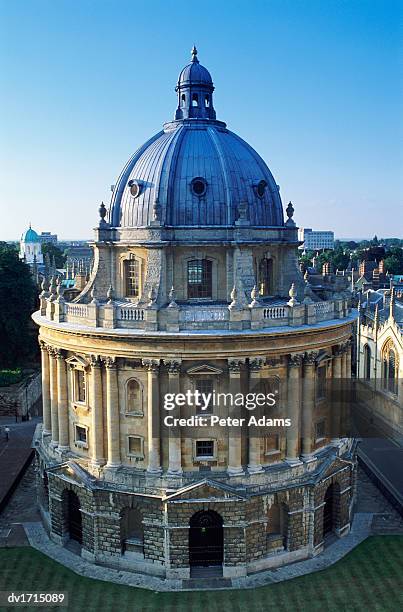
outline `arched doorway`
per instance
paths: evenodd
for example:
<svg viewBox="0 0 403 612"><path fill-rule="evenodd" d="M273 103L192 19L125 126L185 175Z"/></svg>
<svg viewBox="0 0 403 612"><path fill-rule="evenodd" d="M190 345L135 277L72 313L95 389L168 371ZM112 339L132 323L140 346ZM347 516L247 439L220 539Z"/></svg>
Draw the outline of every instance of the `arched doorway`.
<svg viewBox="0 0 403 612"><path fill-rule="evenodd" d="M324 537L332 533L334 529L335 525L336 513L336 505L337 487L333 484L331 484L326 491L324 499L323 522L323 535Z"/></svg>
<svg viewBox="0 0 403 612"><path fill-rule="evenodd" d="M80 502L78 497L73 491L69 490L67 494L68 523L68 527L69 535L70 539L82 544L82 518Z"/></svg>
<svg viewBox="0 0 403 612"><path fill-rule="evenodd" d="M191 566L213 566L222 565L224 556L223 520L221 516L212 510L200 511L193 515L190 520L189 539L189 562Z"/></svg>

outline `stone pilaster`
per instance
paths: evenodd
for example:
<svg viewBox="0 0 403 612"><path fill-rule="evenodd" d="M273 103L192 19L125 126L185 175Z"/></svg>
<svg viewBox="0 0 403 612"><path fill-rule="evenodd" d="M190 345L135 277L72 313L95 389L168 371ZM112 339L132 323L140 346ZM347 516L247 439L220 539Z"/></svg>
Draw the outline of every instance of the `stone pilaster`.
<svg viewBox="0 0 403 612"><path fill-rule="evenodd" d="M343 349L340 345L333 349L332 380L332 384L333 388L332 395L331 418L331 424L332 438L331 443L336 446L339 446L340 440L338 434L340 430L340 420L341 398L341 390L343 371L343 366L342 362L343 358Z"/></svg>
<svg viewBox="0 0 403 612"><path fill-rule="evenodd" d="M98 467L105 464L103 421L103 403L101 359L93 354L90 358L91 365L90 388L90 403L92 412L91 441L91 452L92 462L94 466Z"/></svg>
<svg viewBox="0 0 403 612"><path fill-rule="evenodd" d="M49 358L50 386L50 396L51 418L51 443L53 447L57 446L59 441L58 409L57 377L57 364L56 359L57 353L57 349L48 346Z"/></svg>
<svg viewBox="0 0 403 612"><path fill-rule="evenodd" d="M64 352L58 349L56 357L57 361L57 380L58 402L58 418L59 440L59 450L64 451L69 450L69 428L68 409L67 386L67 371Z"/></svg>
<svg viewBox="0 0 403 612"><path fill-rule="evenodd" d="M174 476L182 474L181 449L181 432L180 427L169 427L169 460L168 473L170 476ZM169 393L176 394L180 393L180 372L181 366L179 360L164 360L164 365L167 366L168 374L168 379ZM174 418L180 418L180 407L176 406L175 408L171 413Z"/></svg>
<svg viewBox="0 0 403 612"><path fill-rule="evenodd" d="M108 445L107 454L107 468L115 468L121 466L120 447L120 426L119 403L117 377L117 366L115 357L106 357L104 361L106 369L106 407L107 429L107 441Z"/></svg>
<svg viewBox="0 0 403 612"><path fill-rule="evenodd" d="M305 354L303 366L303 380L302 413L302 452L301 457L303 461L308 462L314 459L313 452L314 445L313 436L313 414L315 402L315 381L316 361L318 354L315 350Z"/></svg>
<svg viewBox="0 0 403 612"><path fill-rule="evenodd" d="M300 464L299 456L300 408L300 389L301 367L303 356L302 354L293 354L289 356L288 369L287 402L288 412L288 416L291 420L291 426L286 429L286 461L292 465L296 465Z"/></svg>
<svg viewBox="0 0 403 612"><path fill-rule="evenodd" d="M261 437L258 429L255 430L252 426L248 428L249 444L249 452L248 473L257 473L263 471L261 463ZM252 391L254 387L258 387L261 376L261 369L264 363L264 358L258 357L250 358L249 365L249 391Z"/></svg>
<svg viewBox="0 0 403 612"><path fill-rule="evenodd" d="M228 474L231 476L239 475L243 473L241 452L241 429L238 427L229 427L228 446ZM245 360L233 359L228 359L229 381L229 391L232 395L234 397L241 392L241 367ZM240 407L234 405L230 409L230 416L234 418L240 418Z"/></svg>
<svg viewBox="0 0 403 612"><path fill-rule="evenodd" d="M41 357L41 366L42 388L43 416L43 434L48 436L51 432L51 415L50 392L50 376L49 355L47 345L42 341L40 341Z"/></svg>
<svg viewBox="0 0 403 612"><path fill-rule="evenodd" d="M161 471L160 446L160 425L159 402L159 361L154 359L143 359L142 362L146 368L148 373L148 383L147 388L148 392L147 413L148 435L148 464L147 471L152 474L159 474Z"/></svg>

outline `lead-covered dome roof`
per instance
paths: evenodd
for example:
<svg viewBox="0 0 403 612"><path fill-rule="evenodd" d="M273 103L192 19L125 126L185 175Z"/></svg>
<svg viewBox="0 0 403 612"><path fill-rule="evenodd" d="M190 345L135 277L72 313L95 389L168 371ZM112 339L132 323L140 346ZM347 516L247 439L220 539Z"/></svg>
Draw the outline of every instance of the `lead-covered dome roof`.
<svg viewBox="0 0 403 612"><path fill-rule="evenodd" d="M213 84L209 72L199 64L195 47L192 51L192 62L181 71L176 89L178 96L178 106L174 121L165 125L163 130L154 136L135 152L121 173L113 191L109 213L109 223L114 227L132 228L149 226L157 219L165 226L233 226L240 217L252 226L267 227L284 225L282 205L278 187L267 165L254 149L236 134L227 129L225 123L216 120L213 104Z"/></svg>

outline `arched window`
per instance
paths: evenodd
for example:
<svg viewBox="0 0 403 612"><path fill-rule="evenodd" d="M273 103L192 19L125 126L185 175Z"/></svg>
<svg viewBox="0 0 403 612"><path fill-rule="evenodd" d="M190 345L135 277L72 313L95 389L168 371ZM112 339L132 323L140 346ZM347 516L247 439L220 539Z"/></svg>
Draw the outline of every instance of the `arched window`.
<svg viewBox="0 0 403 612"><path fill-rule="evenodd" d="M143 553L143 541L144 537L143 532L143 518L139 509L126 507L121 510L120 517L120 535L122 552L130 551L139 553Z"/></svg>
<svg viewBox="0 0 403 612"><path fill-rule="evenodd" d="M126 297L139 297L140 291L140 273L139 275L140 268L138 260L134 259L129 259L124 262L125 280Z"/></svg>
<svg viewBox="0 0 403 612"><path fill-rule="evenodd" d="M389 339L384 346L382 352L382 356L383 370L382 374L383 378L383 385L385 389L396 395L398 394L398 379L399 361L393 341Z"/></svg>
<svg viewBox="0 0 403 612"><path fill-rule="evenodd" d="M270 259L264 258L260 260L258 270L258 280L259 294L262 296L267 296L271 294L273 289L273 261Z"/></svg>
<svg viewBox="0 0 403 612"><path fill-rule="evenodd" d="M365 345L364 350L364 376L366 380L370 380L371 376L371 350L369 346L370 345Z"/></svg>
<svg viewBox="0 0 403 612"><path fill-rule="evenodd" d="M182 94L181 98L182 106L185 106L186 100L186 95L184 94Z"/></svg>
<svg viewBox="0 0 403 612"><path fill-rule="evenodd" d="M197 94L193 94L192 97L192 106L194 107L198 107L198 96Z"/></svg>
<svg viewBox="0 0 403 612"><path fill-rule="evenodd" d="M205 259L195 260L188 261L187 272L187 290L188 298L212 298L212 262Z"/></svg>
<svg viewBox="0 0 403 612"><path fill-rule="evenodd" d="M126 413L134 413L141 414L143 413L142 400L142 390L139 382L134 379L130 379L127 384L126 391Z"/></svg>
<svg viewBox="0 0 403 612"><path fill-rule="evenodd" d="M210 105L210 99L208 94L206 94L205 97L205 106L207 109Z"/></svg>

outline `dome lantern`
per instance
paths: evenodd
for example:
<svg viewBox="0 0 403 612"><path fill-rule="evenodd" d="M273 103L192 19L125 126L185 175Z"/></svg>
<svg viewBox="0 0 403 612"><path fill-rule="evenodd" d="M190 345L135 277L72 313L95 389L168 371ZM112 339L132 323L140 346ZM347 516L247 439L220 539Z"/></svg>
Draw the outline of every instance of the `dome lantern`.
<svg viewBox="0 0 403 612"><path fill-rule="evenodd" d="M207 119L216 120L216 114L213 105L213 94L214 88L211 76L208 70L201 65L197 57L197 49L193 45L191 63L184 67L179 76L177 85L175 90L178 94L178 107L175 114L175 120L190 119Z"/></svg>

